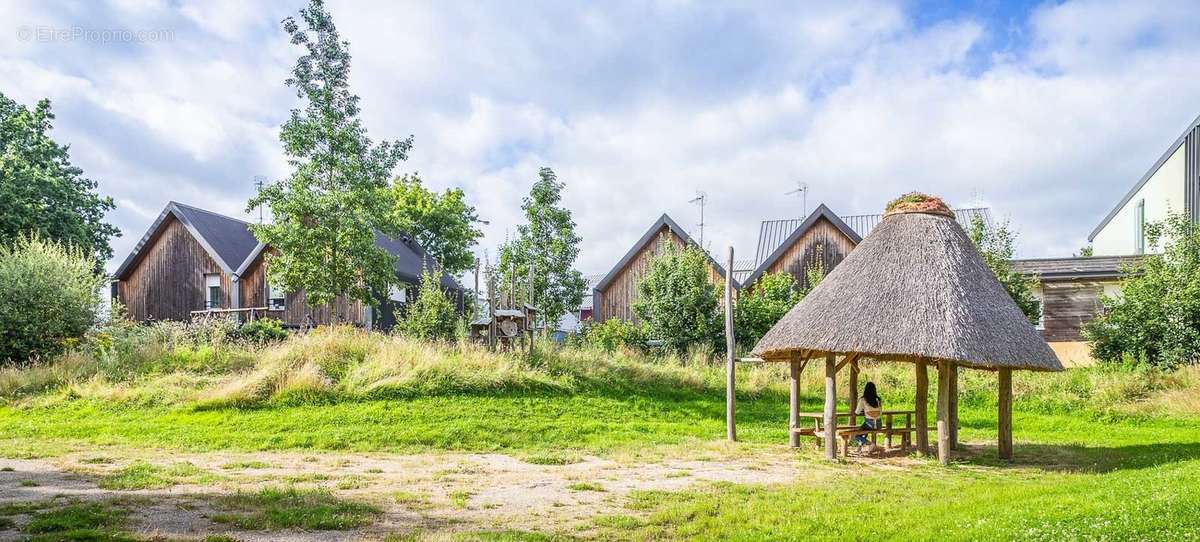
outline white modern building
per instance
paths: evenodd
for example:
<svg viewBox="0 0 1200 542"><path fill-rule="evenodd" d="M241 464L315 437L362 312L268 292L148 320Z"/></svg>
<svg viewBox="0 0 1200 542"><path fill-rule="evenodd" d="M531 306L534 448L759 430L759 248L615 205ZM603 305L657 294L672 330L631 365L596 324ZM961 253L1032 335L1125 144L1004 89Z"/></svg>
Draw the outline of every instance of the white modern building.
<svg viewBox="0 0 1200 542"><path fill-rule="evenodd" d="M1197 117L1172 144L1091 233L1089 237L1095 256L1118 256L1143 254L1150 250L1146 237L1146 224L1162 220L1171 212L1188 214L1194 222L1200 222L1200 117Z"/></svg>

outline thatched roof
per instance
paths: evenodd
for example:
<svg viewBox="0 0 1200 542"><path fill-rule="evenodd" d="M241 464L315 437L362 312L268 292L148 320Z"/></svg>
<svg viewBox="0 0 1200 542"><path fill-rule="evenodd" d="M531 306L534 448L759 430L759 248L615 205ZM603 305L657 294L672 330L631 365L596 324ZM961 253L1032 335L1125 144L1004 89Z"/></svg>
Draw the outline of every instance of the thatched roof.
<svg viewBox="0 0 1200 542"><path fill-rule="evenodd" d="M1004 368L1061 371L1063 366L1041 336L1008 295L949 210L940 205L902 205L891 209L879 225L801 302L791 310L756 345L754 354L769 360L788 360L794 356L813 357L820 355L858 353L867 358L911 361L920 358L953 361L961 365L985 369Z"/></svg>

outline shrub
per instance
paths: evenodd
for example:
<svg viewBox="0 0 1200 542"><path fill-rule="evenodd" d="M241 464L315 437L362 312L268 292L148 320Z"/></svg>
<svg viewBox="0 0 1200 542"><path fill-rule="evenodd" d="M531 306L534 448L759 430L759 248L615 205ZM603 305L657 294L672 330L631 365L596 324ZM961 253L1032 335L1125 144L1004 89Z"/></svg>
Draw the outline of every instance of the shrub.
<svg viewBox="0 0 1200 542"><path fill-rule="evenodd" d="M582 338L585 343L610 352L620 348L634 348L639 349L645 347L646 338L644 329L630 322L616 318L612 318L598 324L590 323L586 325L581 333Z"/></svg>
<svg viewBox="0 0 1200 542"><path fill-rule="evenodd" d="M271 318L261 318L246 323L241 326L238 331L238 335L241 340L254 344L265 344L282 341L287 338L288 332L284 329L280 320Z"/></svg>
<svg viewBox="0 0 1200 542"><path fill-rule="evenodd" d="M451 341L455 339L457 332L457 316L454 305L441 287L441 272L425 271L422 275L416 301L410 304L406 317L397 326L399 331L408 336L426 340Z"/></svg>
<svg viewBox="0 0 1200 542"><path fill-rule="evenodd" d="M735 334L738 341L744 345L753 346L794 306L804 297L805 293L799 290L793 277L787 273L765 273L751 287L740 294L735 305Z"/></svg>
<svg viewBox="0 0 1200 542"><path fill-rule="evenodd" d="M1091 344L1093 357L1107 363L1136 363L1169 368L1200 362L1200 230L1184 214L1171 214L1164 222L1149 224L1146 230L1151 247L1157 248L1160 241L1166 242L1162 253L1147 256L1138 269L1127 269L1121 283L1121 295L1114 298L1106 297L1102 299L1103 310L1099 316L1084 327L1084 335Z"/></svg>
<svg viewBox="0 0 1200 542"><path fill-rule="evenodd" d="M30 235L18 238L12 246L0 246L0 363L22 365L58 354L80 339L96 320L100 298L98 293L105 279L95 271L97 263L82 250Z"/></svg>
<svg viewBox="0 0 1200 542"><path fill-rule="evenodd" d="M634 303L633 309L646 325L647 332L651 338L662 340L666 350L681 353L694 345L714 346L724 341L717 288L709 279L709 257L699 248L692 245L680 251L670 240L659 240L664 250L651 260L646 274L638 286L639 297Z"/></svg>

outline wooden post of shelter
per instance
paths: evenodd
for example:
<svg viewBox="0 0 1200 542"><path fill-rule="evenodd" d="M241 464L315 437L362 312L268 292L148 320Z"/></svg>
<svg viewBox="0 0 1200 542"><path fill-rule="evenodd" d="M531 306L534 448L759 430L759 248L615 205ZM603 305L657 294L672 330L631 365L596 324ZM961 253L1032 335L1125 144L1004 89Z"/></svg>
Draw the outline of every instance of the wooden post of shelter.
<svg viewBox="0 0 1200 542"><path fill-rule="evenodd" d="M1011 368L1001 368L998 372L998 403L999 407L998 418L998 453L1000 458L1004 460L1012 460L1013 455L1012 434L1012 399Z"/></svg>
<svg viewBox="0 0 1200 542"><path fill-rule="evenodd" d="M949 464L950 452L949 408L950 372L950 362L943 360L938 362L937 445L939 463L943 465Z"/></svg>
<svg viewBox="0 0 1200 542"><path fill-rule="evenodd" d="M916 363L916 382L915 409L916 439L917 449L920 454L927 455L929 451L927 411L928 405L928 382L927 363L925 359L919 359Z"/></svg>
<svg viewBox="0 0 1200 542"><path fill-rule="evenodd" d="M734 248L730 245L727 260L727 273L724 296L725 306L725 317L727 376L726 404L727 438L731 442L736 440L735 414L736 390L735 365L735 339L733 323L732 284L732 272L734 260Z"/></svg>
<svg viewBox="0 0 1200 542"><path fill-rule="evenodd" d="M799 447L800 436L797 431L799 423L799 379L801 371L801 361L794 356L789 363L790 372L789 385L789 446L793 448Z"/></svg>
<svg viewBox="0 0 1200 542"><path fill-rule="evenodd" d="M849 365L848 399L849 411L849 425L853 426L857 426L857 417L855 412L858 401L858 385L859 369L857 360L853 360Z"/></svg>
<svg viewBox="0 0 1200 542"><path fill-rule="evenodd" d="M956 450L960 449L958 439L959 422L958 409L958 380L959 366L956 364L950 364L949 373L949 387L948 408L949 430L949 445L952 450Z"/></svg>
<svg viewBox="0 0 1200 542"><path fill-rule="evenodd" d="M825 457L829 460L835 460L837 447L836 440L837 419L836 412L837 395L836 384L836 370L834 354L827 354L825 362L825 401L823 417L825 438Z"/></svg>

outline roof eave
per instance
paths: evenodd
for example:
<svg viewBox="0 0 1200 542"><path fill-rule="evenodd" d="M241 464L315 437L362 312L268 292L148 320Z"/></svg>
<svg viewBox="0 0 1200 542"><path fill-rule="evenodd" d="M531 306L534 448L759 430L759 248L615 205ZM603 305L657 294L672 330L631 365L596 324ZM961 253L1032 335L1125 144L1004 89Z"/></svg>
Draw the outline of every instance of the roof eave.
<svg viewBox="0 0 1200 542"><path fill-rule="evenodd" d="M665 213L659 217L643 235L593 289L593 292L603 293L620 272L655 236L664 225L686 242L687 245L694 245L701 248L701 250L723 278L732 282L735 289L741 289L740 283L731 277L729 273L706 251L688 235L686 231Z"/></svg>

